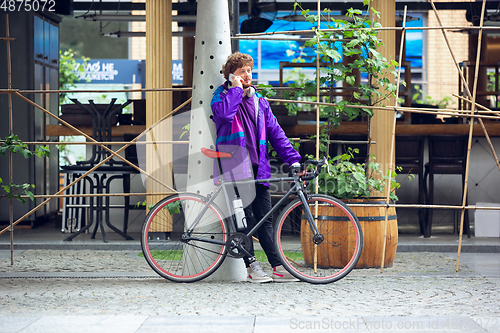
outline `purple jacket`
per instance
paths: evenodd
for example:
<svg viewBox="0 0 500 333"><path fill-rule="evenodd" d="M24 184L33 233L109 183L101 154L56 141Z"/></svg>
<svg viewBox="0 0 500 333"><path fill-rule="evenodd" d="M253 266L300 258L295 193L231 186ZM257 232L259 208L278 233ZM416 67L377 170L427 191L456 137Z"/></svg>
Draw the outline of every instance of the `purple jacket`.
<svg viewBox="0 0 500 333"><path fill-rule="evenodd" d="M228 89L227 82L215 89L211 103L214 121L216 125L217 135L216 146L218 151L231 153L233 157L229 159L221 159L225 180L238 180L247 179L252 176L250 159L245 148L245 138L239 114L240 110L240 103L244 92L242 88L236 87ZM258 109L257 120L257 138L259 142L259 164L256 179L266 179L271 177L268 149L268 140L280 157L289 165L300 161L301 157L294 149L272 112L268 102L258 92L254 94L255 104ZM217 165L214 163L216 179L219 173Z"/></svg>

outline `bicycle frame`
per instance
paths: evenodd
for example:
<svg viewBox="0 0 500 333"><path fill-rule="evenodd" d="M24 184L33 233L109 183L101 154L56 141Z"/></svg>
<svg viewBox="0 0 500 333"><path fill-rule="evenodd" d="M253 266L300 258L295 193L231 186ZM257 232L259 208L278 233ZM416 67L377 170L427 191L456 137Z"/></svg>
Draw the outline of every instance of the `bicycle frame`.
<svg viewBox="0 0 500 333"><path fill-rule="evenodd" d="M258 180L250 179L233 181L230 175L220 179L208 195L202 196L196 193L178 193L162 199L149 212L142 227L141 246L145 258L153 270L166 279L177 282L194 282L207 277L218 269L226 257L243 258L247 264L253 264L260 256L260 252L254 250L252 237L269 225L273 214L277 214L272 223L273 232L269 244L262 244L268 253L266 245L272 246L284 270L282 275L273 276L273 281L296 281L296 279L315 284L334 282L346 276L357 264L362 252L363 244L362 227L351 209L339 200L324 194L312 194L308 189L309 182L318 177L321 170L329 162L324 158L320 160L307 160L299 165L294 163L290 168L291 176ZM265 206L257 221L253 219L245 226L239 225L240 201L234 202L234 195L243 197L242 201L247 205L252 201L254 206L262 199ZM269 192L261 187L279 182L286 184L287 190L273 201L274 205L269 202ZM224 154L211 150L204 150L204 154L210 158L230 158L229 153ZM255 191L258 195L263 189L266 197L251 198L251 192ZM251 274L247 278L253 282L271 282L254 279ZM164 230L172 230L168 238Z"/></svg>
<svg viewBox="0 0 500 333"><path fill-rule="evenodd" d="M211 193L207 195L208 200L205 204L205 206L195 219L189 229L184 232L182 239L183 241L194 240L213 244L224 245L224 242L208 239L192 237L190 235L192 231L197 225L201 218L208 208L215 200L222 191L229 212L233 212L226 187L231 186L249 184L271 183L283 181L288 182L293 182L294 184L287 192L271 209L246 235L249 237L253 236L262 225L278 208L292 193L297 193L303 204L304 204L305 214L313 232L314 236L319 234L317 227L309 207L301 185L300 179L298 175L295 175L291 177L273 178L258 180L241 180L228 182L221 178L220 183ZM236 227L235 228L236 222L234 218L234 214L230 214L230 234L237 232Z"/></svg>

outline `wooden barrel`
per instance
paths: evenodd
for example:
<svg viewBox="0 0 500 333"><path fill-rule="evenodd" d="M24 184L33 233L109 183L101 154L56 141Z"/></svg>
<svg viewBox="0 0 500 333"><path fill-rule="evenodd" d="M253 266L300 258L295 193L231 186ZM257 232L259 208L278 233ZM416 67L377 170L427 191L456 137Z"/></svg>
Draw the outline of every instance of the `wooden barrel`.
<svg viewBox="0 0 500 333"><path fill-rule="evenodd" d="M350 206L351 209L355 214L360 222L362 228L364 241L362 254L356 267L359 268L380 268L381 266L383 248L385 219L385 207L366 207L360 206L356 207ZM397 248L398 240L398 231L396 209L395 207L389 207L388 211L388 215L386 239L384 267L389 267L393 265ZM362 203L367 204L385 204L385 199L374 198L372 199L358 199L344 200L346 204L354 203L358 204Z"/></svg>
<svg viewBox="0 0 500 333"><path fill-rule="evenodd" d="M327 244L340 244L340 246L332 246L322 251L318 251L315 257L314 252L314 246L311 242L312 234L310 228L306 227L307 221L302 218L301 235L301 243L305 261L307 265L312 265L316 257L318 267L342 267L350 260L352 253L345 254L338 249L352 249L352 245L355 241L353 232L349 234L333 232L337 230L345 230L350 222L345 221L345 215L336 207L333 211L331 206L326 214L325 208L318 206L318 217L317 224L319 232L327 236L326 240ZM383 242L385 219L385 207L366 207L360 206L356 207L350 206L351 209L359 219L363 234L363 251L356 267L359 268L378 268L381 266ZM386 240L386 250L384 263L384 267L389 267L393 264L396 252L398 240L398 234L397 219L395 207L389 207ZM344 200L349 206L349 203L363 204L373 204L386 203L381 198L373 199L358 199ZM310 206L311 212L315 214L314 207ZM325 243L321 246L325 247Z"/></svg>
<svg viewBox="0 0 500 333"><path fill-rule="evenodd" d="M313 233L308 224L307 220L303 214L301 222L301 242L303 254L306 265L312 266L315 260L318 267L326 268L331 267L342 268L351 260L353 253L346 253L346 249L351 250L355 248L356 237L354 231L351 227L351 224L341 209L333 206L319 204L316 208L313 204L309 207L313 216L317 216L316 223L318 230L325 238L324 242L317 249L312 242Z"/></svg>

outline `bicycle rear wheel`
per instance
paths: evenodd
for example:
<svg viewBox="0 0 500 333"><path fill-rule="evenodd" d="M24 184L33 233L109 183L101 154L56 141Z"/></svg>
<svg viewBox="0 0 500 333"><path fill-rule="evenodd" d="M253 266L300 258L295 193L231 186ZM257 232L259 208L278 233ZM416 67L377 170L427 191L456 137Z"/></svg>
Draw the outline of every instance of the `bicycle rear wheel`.
<svg viewBox="0 0 500 333"><path fill-rule="evenodd" d="M223 262L227 254L225 243L228 238L229 231L220 209L215 204L205 205L206 198L196 194L186 193L172 195L161 200L151 209L146 218L142 228L141 243L142 251L146 260L153 270L161 276L167 279L178 282L192 282L200 280L212 274ZM199 239L217 241L218 244L204 242ZM199 216L199 221L195 226L193 222ZM184 232L191 229L189 235ZM197 240L189 239L189 236L198 239Z"/></svg>
<svg viewBox="0 0 500 333"><path fill-rule="evenodd" d="M362 231L358 220L354 213L343 203L337 199L326 195L317 194L308 196L308 205L318 230L323 239L317 244L312 240L314 235L305 213L304 206L300 199L295 199L283 209L278 218L274 233L276 251L284 267L297 278L310 283L317 284L331 283L345 277L356 266L362 251L363 240Z"/></svg>

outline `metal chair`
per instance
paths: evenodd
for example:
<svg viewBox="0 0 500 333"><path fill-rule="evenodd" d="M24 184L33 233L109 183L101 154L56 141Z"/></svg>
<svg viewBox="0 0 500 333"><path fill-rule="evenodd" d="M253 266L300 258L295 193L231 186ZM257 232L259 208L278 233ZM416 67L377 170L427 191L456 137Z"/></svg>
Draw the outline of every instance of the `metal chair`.
<svg viewBox="0 0 500 333"><path fill-rule="evenodd" d="M424 186L427 186L427 176L429 186L425 190L427 204L434 204L434 176L438 174L456 174L462 176L462 192L463 192L465 181L466 162L468 138L467 136L447 135L429 135L428 140L429 162L425 164ZM426 209L426 225L424 231L424 237L430 237L431 235L433 213L433 209ZM464 218L465 231L470 238L470 229L467 211ZM456 221L454 225L454 231L456 228Z"/></svg>
<svg viewBox="0 0 500 333"><path fill-rule="evenodd" d="M414 174L418 176L418 204L425 204L424 185L424 136L408 135L397 135L395 143L395 162L397 166L402 168L401 173L408 174ZM419 207L418 211L418 215L420 230L420 232L423 236L425 225L425 210Z"/></svg>

